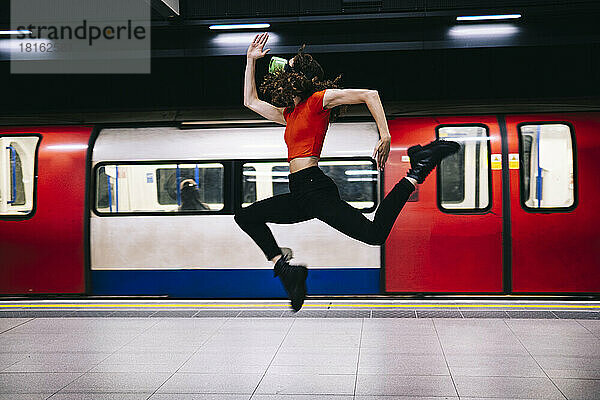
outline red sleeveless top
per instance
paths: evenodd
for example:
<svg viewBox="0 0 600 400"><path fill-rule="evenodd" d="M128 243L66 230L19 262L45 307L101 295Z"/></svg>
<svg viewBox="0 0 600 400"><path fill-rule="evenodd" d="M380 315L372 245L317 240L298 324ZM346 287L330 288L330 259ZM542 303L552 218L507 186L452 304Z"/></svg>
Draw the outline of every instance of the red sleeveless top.
<svg viewBox="0 0 600 400"><path fill-rule="evenodd" d="M323 109L323 97L326 91L324 90L313 93L308 99L296 105L294 109L290 112L289 107L284 110L283 115L287 123L285 131L284 138L288 148L288 161L298 157L320 156L326 132L328 128L331 109Z"/></svg>

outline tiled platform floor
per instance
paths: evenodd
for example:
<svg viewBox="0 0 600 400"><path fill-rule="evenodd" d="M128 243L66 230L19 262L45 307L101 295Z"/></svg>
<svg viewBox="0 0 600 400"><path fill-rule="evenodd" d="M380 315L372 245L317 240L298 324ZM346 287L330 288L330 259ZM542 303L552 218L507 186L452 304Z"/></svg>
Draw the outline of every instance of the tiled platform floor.
<svg viewBox="0 0 600 400"><path fill-rule="evenodd" d="M276 312L275 306L252 315L241 308L235 316L202 317L183 308L154 310L143 317L138 315L145 309L115 308L106 310L111 316L83 316L86 308L70 308L70 312L82 312L76 316L61 318L59 308L48 310L50 318L43 318L44 308L35 309L36 317L18 317L11 309L3 308L4 318L0 318L0 399L42 399L63 400L88 399L279 400L320 399L337 400L544 399L600 399L600 320L551 317L485 317L437 318L435 313L444 311L433 306L416 310L432 312L428 316L378 318L359 313L352 317L273 317L264 311ZM571 312L549 306L545 312ZM585 312L593 313L599 310L591 308ZM519 308L520 313L534 310Z"/></svg>

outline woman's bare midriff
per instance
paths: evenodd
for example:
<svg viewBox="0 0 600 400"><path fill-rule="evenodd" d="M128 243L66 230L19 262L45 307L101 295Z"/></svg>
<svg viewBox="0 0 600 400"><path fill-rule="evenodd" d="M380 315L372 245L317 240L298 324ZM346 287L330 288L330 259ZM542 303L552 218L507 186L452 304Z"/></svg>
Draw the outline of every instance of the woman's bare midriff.
<svg viewBox="0 0 600 400"><path fill-rule="evenodd" d="M310 156L312 157L300 157L292 159L289 163L290 167L290 173L294 173L306 168L319 165L318 164L319 157Z"/></svg>

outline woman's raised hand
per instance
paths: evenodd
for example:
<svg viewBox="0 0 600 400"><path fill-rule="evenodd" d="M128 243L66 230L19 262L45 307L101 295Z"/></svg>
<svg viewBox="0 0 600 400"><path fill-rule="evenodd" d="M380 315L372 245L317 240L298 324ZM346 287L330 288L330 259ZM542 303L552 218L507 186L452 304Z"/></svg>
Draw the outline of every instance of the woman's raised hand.
<svg viewBox="0 0 600 400"><path fill-rule="evenodd" d="M387 136L380 139L374 150L373 157L374 159L377 155L376 161L377 159L377 164L380 171L383 171L386 162L389 154L391 141L391 136Z"/></svg>
<svg viewBox="0 0 600 400"><path fill-rule="evenodd" d="M270 49L263 50L264 46L268 39L268 32L263 33L256 36L253 41L249 46L247 52L247 58L252 59L257 59L261 58L266 55L266 54Z"/></svg>

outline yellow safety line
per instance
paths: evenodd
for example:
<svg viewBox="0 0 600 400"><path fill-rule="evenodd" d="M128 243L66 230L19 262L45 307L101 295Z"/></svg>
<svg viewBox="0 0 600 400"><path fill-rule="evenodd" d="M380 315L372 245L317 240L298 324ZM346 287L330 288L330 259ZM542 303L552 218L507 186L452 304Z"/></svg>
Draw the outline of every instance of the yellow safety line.
<svg viewBox="0 0 600 400"><path fill-rule="evenodd" d="M290 307L286 304L0 304L0 308L72 308L97 307L101 308L114 307L137 308L150 307L187 307L200 308L204 307L209 308L247 308L270 307ZM555 305L541 304L525 305L507 304L503 305L497 304L305 304L304 307L345 307L368 308L415 308L419 307L426 308L454 308L458 307L465 308L470 307L474 308L478 307L483 308L504 308L508 307L523 308L600 308L600 305Z"/></svg>

